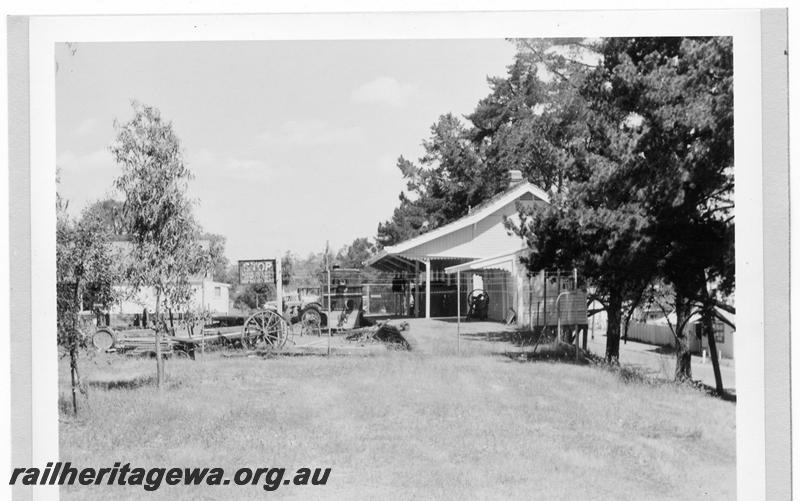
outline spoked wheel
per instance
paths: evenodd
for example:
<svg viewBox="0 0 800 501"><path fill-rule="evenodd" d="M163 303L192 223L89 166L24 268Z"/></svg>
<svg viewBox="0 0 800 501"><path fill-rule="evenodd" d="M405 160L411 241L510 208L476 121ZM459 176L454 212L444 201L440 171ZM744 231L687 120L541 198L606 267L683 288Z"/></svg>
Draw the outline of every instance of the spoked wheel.
<svg viewBox="0 0 800 501"><path fill-rule="evenodd" d="M283 317L276 312L271 310L264 310L251 315L246 321L243 327L241 339L242 347L246 349L255 349L259 348L274 349L279 349L283 347L287 340L288 334L288 327Z"/></svg>
<svg viewBox="0 0 800 501"><path fill-rule="evenodd" d="M301 326L301 335L312 335L321 336L322 316L319 310L313 307L307 307L300 312L299 317L299 322Z"/></svg>

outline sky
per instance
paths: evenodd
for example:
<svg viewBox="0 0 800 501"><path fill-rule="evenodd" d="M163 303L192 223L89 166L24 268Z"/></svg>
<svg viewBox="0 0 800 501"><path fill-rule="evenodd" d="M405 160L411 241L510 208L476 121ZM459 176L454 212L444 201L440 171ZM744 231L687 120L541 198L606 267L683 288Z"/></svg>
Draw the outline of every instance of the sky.
<svg viewBox="0 0 800 501"><path fill-rule="evenodd" d="M132 117L131 98L156 107L172 124L181 141L185 162L194 175L188 193L196 202L195 213L204 230L226 237L226 255L230 260L270 258L289 251L302 256L323 250L328 240L335 250L359 237L374 237L379 223L390 218L405 184L395 163L400 154L415 161L424 153L421 144L440 115L450 112L460 116L471 113L479 100L490 93L487 77L504 75L515 51L510 41L498 40L435 40L92 43L56 46L56 135L59 190L75 216L91 201L118 197L111 184L120 171L108 150L114 139L113 121L125 122Z"/></svg>

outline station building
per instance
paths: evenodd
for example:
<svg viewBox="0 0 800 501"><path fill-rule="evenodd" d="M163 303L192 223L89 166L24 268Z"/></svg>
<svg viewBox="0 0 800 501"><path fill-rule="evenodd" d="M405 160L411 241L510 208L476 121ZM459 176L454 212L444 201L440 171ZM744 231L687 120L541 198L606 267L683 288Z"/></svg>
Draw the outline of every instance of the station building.
<svg viewBox="0 0 800 501"><path fill-rule="evenodd" d="M472 290L484 290L489 296L488 319L533 328L546 325L586 325L586 293L580 290L577 277L569 269L559 272L531 271L520 259L532 252L523 239L509 230L504 223L508 219L519 223L519 208L535 209L549 205L549 195L538 186L523 179L520 171L510 171L508 188L470 210L464 217L393 246L387 247L364 263L382 271L407 277L409 285L404 292L415 306L413 316L429 318L455 317L460 308L461 316L468 311L467 297Z"/></svg>

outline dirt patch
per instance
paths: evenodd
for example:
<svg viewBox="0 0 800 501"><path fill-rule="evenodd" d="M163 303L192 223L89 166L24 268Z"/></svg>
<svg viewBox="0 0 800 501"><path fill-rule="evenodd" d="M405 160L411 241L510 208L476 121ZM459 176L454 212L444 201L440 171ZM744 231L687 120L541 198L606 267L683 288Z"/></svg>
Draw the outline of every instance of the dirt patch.
<svg viewBox="0 0 800 501"><path fill-rule="evenodd" d="M410 326L408 322L403 322L397 325L388 323L379 323L371 327L358 329L345 337L347 341L362 343L381 343L390 349L413 351L418 348L418 344L416 340L410 333Z"/></svg>

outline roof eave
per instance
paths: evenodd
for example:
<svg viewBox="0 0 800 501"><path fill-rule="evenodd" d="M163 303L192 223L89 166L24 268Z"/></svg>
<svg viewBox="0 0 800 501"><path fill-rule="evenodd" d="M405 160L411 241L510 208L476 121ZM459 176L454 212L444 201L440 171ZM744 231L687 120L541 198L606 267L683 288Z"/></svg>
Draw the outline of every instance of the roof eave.
<svg viewBox="0 0 800 501"><path fill-rule="evenodd" d="M427 243L435 239L468 226L482 219L488 214L495 212L499 208L518 198L527 191L544 202L549 204L549 197L546 192L534 184L529 182L525 182L509 191L495 202L477 211L451 223L400 243L394 246L383 248L387 254L400 254L420 245Z"/></svg>

